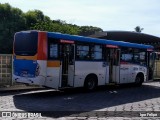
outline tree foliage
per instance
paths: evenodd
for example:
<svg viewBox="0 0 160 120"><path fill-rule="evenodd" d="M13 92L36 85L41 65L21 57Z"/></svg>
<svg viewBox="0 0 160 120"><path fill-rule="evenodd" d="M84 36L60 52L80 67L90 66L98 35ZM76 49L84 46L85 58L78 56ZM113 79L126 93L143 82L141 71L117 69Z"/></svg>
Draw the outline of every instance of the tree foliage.
<svg viewBox="0 0 160 120"><path fill-rule="evenodd" d="M50 17L44 15L42 11L38 10L31 10L25 13L23 13L20 9L12 7L8 3L2 4L0 2L0 53L12 53L12 48L13 44L14 34L19 31L26 30L38 30L54 32L59 32L69 34L87 36L93 34L96 32L104 31L100 28L91 26L78 26L74 24L68 24L64 21L60 20L51 20Z"/></svg>
<svg viewBox="0 0 160 120"><path fill-rule="evenodd" d="M79 35L87 36L90 35L95 34L95 32L100 32L104 31L100 28L91 26L82 26L80 27L80 31Z"/></svg>
<svg viewBox="0 0 160 120"><path fill-rule="evenodd" d="M15 31L20 31L25 29L25 20L23 16L23 12L20 9L16 8L12 8L9 4L5 3L7 4L0 4L0 53L12 53L12 48L13 38Z"/></svg>
<svg viewBox="0 0 160 120"><path fill-rule="evenodd" d="M66 24L60 24L56 22L48 21L49 22L41 21L34 24L34 25L30 27L31 29L35 30L50 31L59 32L63 33L70 34L78 35L79 33L79 29L80 28L76 27Z"/></svg>
<svg viewBox="0 0 160 120"><path fill-rule="evenodd" d="M24 16L26 20L26 25L28 29L32 26L33 26L37 23L42 22L50 22L50 18L49 17L44 15L42 11L38 10L34 10L32 11L28 11L27 14L26 12Z"/></svg>

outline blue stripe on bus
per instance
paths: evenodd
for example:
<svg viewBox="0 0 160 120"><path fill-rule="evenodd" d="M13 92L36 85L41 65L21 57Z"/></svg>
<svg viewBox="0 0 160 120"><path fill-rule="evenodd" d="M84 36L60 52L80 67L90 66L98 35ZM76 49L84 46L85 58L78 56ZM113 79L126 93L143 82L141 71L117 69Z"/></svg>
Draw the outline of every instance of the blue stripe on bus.
<svg viewBox="0 0 160 120"><path fill-rule="evenodd" d="M117 46L130 47L136 48L147 49L153 49L153 46L149 45L145 45L141 44L132 43L120 41L109 40L105 39L107 40L103 39L93 38L78 36L74 35L64 34L52 32L47 32L48 36L48 37L52 38L61 39L70 40L77 41L86 42L90 42L102 44L117 45Z"/></svg>
<svg viewBox="0 0 160 120"><path fill-rule="evenodd" d="M28 78L32 78L36 76L36 73L37 63L38 65L37 61L29 60L20 60L14 59L14 74L18 76L22 76L22 78L24 74L26 74Z"/></svg>

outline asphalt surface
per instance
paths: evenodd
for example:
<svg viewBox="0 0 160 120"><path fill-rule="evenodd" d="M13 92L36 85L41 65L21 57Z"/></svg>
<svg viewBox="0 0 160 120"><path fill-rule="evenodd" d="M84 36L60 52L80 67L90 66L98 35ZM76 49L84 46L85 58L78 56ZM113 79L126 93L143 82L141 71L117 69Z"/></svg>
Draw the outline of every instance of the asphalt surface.
<svg viewBox="0 0 160 120"><path fill-rule="evenodd" d="M95 91L91 92L86 92L82 89L69 89L65 90L57 91L53 89L39 89L35 90L35 89L12 91L4 92L0 92L0 115L2 120L17 119L23 119L27 120L34 119L38 120L67 119L89 119L93 120L97 119L102 120L108 119L113 120L124 120L122 119L128 120L132 119L137 120L142 119L146 120L151 119L155 119L160 120L160 84L159 80L154 82L145 83L140 87L136 87L130 84L118 86L104 86L99 88ZM5 116L8 111L11 116L9 117ZM37 113L34 117L32 113ZM3 111L3 116L1 115Z"/></svg>

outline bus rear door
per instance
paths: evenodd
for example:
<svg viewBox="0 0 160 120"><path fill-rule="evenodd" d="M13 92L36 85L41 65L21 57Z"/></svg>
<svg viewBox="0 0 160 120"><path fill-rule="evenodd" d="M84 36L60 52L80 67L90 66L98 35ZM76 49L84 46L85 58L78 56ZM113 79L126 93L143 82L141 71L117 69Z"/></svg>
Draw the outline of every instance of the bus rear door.
<svg viewBox="0 0 160 120"><path fill-rule="evenodd" d="M72 87L74 86L74 82L75 66L74 68L75 64L75 57L74 53L75 49L74 41L70 41L62 40L61 43L62 43L61 46L61 87Z"/></svg>

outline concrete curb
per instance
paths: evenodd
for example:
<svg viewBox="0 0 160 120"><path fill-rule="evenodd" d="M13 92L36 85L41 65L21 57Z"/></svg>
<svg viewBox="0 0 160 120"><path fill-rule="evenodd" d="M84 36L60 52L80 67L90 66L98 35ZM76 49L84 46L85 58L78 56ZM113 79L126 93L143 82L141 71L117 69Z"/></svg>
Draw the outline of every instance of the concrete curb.
<svg viewBox="0 0 160 120"><path fill-rule="evenodd" d="M160 78L156 78L152 81L160 81Z"/></svg>
<svg viewBox="0 0 160 120"><path fill-rule="evenodd" d="M45 89L45 88L37 86L32 86L18 85L14 85L16 86L12 86L8 87L9 86L0 88L0 93L9 92L22 91L26 91L30 90L28 91L35 90L41 90Z"/></svg>

